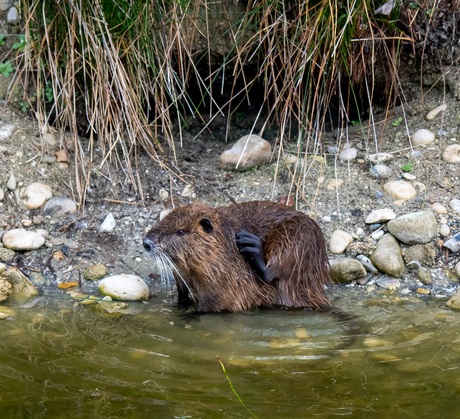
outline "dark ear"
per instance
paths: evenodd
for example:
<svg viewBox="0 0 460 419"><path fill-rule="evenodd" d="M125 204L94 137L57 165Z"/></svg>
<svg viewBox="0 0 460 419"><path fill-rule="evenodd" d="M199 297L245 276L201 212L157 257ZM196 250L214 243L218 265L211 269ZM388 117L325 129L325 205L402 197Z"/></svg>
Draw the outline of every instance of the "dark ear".
<svg viewBox="0 0 460 419"><path fill-rule="evenodd" d="M213 231L213 227L211 222L209 219L205 218L203 218L202 220L201 218L200 224L203 228L203 229L206 233L210 233Z"/></svg>

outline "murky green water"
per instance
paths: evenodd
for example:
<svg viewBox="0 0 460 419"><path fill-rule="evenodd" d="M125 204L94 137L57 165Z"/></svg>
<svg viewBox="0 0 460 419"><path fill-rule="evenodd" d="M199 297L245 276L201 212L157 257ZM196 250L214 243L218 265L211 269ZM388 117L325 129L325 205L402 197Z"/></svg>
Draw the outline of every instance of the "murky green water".
<svg viewBox="0 0 460 419"><path fill-rule="evenodd" d="M192 418L246 418L252 415L263 418L299 418L303 417L404 418L460 417L460 314L446 310L441 302L425 302L414 299L377 307L348 290L336 304L344 310L347 306L366 326L361 332L354 330L353 323L343 322L333 316L308 312L267 311L233 314L202 316L199 321L184 322L170 305L154 298L149 304L134 304L135 312L121 317L110 317L91 306L76 305L66 298L42 297L24 306L12 306L17 314L14 319L0 321L0 418L115 418L119 417ZM357 335L355 341L350 341L350 335Z"/></svg>

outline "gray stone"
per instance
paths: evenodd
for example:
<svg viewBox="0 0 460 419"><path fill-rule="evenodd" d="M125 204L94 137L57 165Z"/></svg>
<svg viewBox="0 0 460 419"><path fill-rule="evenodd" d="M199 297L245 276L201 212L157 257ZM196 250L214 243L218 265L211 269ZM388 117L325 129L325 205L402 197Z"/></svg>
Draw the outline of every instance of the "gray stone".
<svg viewBox="0 0 460 419"><path fill-rule="evenodd" d="M24 251L28 250L32 250L40 248L45 242L44 237L36 232L29 231L24 229L13 229L8 231L3 235L2 240L4 246L10 249Z"/></svg>
<svg viewBox="0 0 460 419"><path fill-rule="evenodd" d="M272 153L270 144L265 140L254 134L250 135L247 135L241 138L233 145L231 149L224 151L219 157L219 167L222 169L243 171L266 164L270 162Z"/></svg>
<svg viewBox="0 0 460 419"><path fill-rule="evenodd" d="M392 209L388 208L384 208L382 209L374 210L366 217L365 222L367 224L382 223L393 219L396 218L396 215Z"/></svg>
<svg viewBox="0 0 460 419"><path fill-rule="evenodd" d="M389 232L399 240L406 244L422 244L427 243L437 236L438 230L438 223L436 217L432 211L421 211L420 212L410 213L396 218L390 221L387 225Z"/></svg>
<svg viewBox="0 0 460 419"><path fill-rule="evenodd" d="M348 161L356 159L357 155L357 149L350 147L351 148L346 148L342 150L339 154L339 159L343 161Z"/></svg>
<svg viewBox="0 0 460 419"><path fill-rule="evenodd" d="M330 271L331 279L336 282L341 283L345 283L362 278L364 278L367 274L366 270L362 264L358 260L351 258L345 258L341 259L335 259L329 261L330 265Z"/></svg>
<svg viewBox="0 0 460 419"><path fill-rule="evenodd" d="M378 163L382 163L393 159L394 157L394 155L390 153L386 153L383 152L379 153L369 155L369 161L376 164Z"/></svg>
<svg viewBox="0 0 460 419"><path fill-rule="evenodd" d="M455 212L458 214L460 214L460 199L452 199L449 203L449 207Z"/></svg>
<svg viewBox="0 0 460 419"><path fill-rule="evenodd" d="M377 273L378 271L372 263L372 261L366 256L361 254L356 256L356 259L363 265L367 272L373 273Z"/></svg>
<svg viewBox="0 0 460 419"><path fill-rule="evenodd" d="M108 277L101 280L99 284L99 290L102 295L111 297L116 300L123 300L130 301L145 300L149 298L150 294L148 286L139 276L127 274L122 274Z"/></svg>
<svg viewBox="0 0 460 419"><path fill-rule="evenodd" d="M370 258L375 267L380 271L394 277L401 277L405 274L406 270L402 256L401 249L396 239L391 234L384 234L381 239L377 242L376 246Z"/></svg>
<svg viewBox="0 0 460 419"><path fill-rule="evenodd" d="M385 289L392 290L396 289L400 287L401 283L399 279L385 277L381 277L376 280L376 284L380 287Z"/></svg>
<svg viewBox="0 0 460 419"><path fill-rule="evenodd" d="M378 179L386 179L391 177L393 173L392 169L389 167L383 164L376 164L369 169L371 177Z"/></svg>
<svg viewBox="0 0 460 419"><path fill-rule="evenodd" d="M42 214L45 216L61 217L77 212L77 206L75 202L71 198L65 197L57 197L51 199L45 203Z"/></svg>

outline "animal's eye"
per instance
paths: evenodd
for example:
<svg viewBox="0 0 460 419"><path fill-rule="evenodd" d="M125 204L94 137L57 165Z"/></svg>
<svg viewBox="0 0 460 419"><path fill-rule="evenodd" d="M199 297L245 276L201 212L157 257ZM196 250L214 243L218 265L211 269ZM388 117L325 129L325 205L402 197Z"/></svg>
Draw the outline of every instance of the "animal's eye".
<svg viewBox="0 0 460 419"><path fill-rule="evenodd" d="M178 236L182 236L186 234L186 230L181 229L176 232L176 233Z"/></svg>

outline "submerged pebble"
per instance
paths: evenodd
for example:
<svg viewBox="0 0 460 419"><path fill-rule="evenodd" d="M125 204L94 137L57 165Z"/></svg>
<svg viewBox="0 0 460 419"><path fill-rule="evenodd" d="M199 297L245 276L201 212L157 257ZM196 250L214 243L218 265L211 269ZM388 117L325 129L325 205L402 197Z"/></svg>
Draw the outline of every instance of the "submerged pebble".
<svg viewBox="0 0 460 419"><path fill-rule="evenodd" d="M118 275L115 275L102 279L99 284L99 290L102 295L109 296L113 299L120 300L134 301L139 300L145 300L149 298L150 294L149 288L143 279L136 275L128 274L122 274Z"/></svg>

